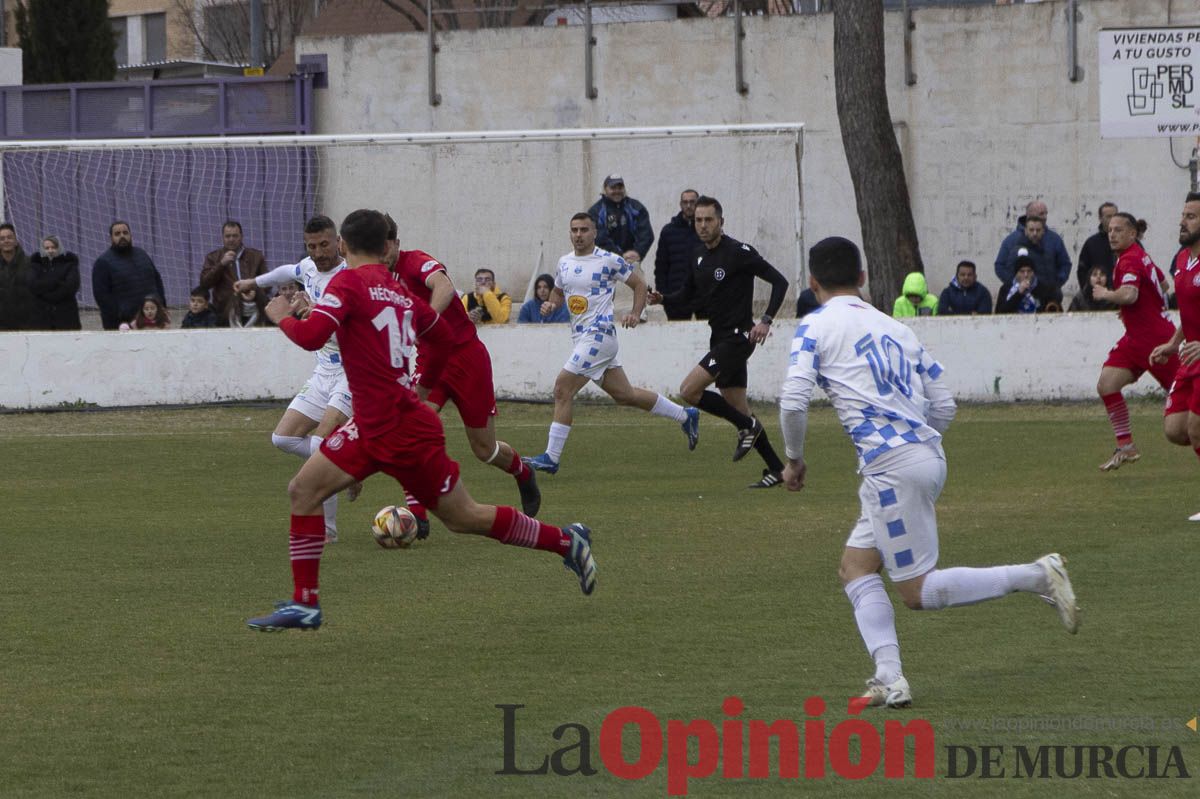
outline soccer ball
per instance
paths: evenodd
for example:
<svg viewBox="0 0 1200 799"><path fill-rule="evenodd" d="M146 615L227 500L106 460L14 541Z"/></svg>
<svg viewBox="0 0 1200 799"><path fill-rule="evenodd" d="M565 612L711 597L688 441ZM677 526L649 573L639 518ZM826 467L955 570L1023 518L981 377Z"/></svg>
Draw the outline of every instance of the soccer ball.
<svg viewBox="0 0 1200 799"><path fill-rule="evenodd" d="M381 547L390 549L410 547L416 539L418 532L418 525L416 517L407 507L399 507L390 505L381 509L375 516L372 527L372 533L376 541Z"/></svg>

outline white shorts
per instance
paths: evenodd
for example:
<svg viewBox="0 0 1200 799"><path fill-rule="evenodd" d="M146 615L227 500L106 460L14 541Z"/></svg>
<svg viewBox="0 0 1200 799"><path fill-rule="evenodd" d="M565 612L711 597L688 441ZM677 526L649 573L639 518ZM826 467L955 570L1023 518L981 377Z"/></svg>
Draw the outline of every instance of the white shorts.
<svg viewBox="0 0 1200 799"><path fill-rule="evenodd" d="M564 371L585 376L594 381L600 381L606 371L620 367L618 341L615 335L600 333L587 333L576 340L574 350L563 367Z"/></svg>
<svg viewBox="0 0 1200 799"><path fill-rule="evenodd" d="M891 580L897 582L915 578L935 568L939 555L935 505L946 480L946 461L939 445L905 445L889 458L884 470L863 475L859 490L861 516L846 541L846 547L878 550Z"/></svg>
<svg viewBox="0 0 1200 799"><path fill-rule="evenodd" d="M294 410L315 421L319 422L323 417L327 408L332 407L348 418L353 415L351 396L344 372L332 373L317 369L288 406L288 410Z"/></svg>

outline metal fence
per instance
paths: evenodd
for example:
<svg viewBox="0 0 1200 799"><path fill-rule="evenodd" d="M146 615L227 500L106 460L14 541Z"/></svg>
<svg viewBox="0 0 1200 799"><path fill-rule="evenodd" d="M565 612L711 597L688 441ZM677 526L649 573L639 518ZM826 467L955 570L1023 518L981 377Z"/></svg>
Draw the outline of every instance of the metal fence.
<svg viewBox="0 0 1200 799"><path fill-rule="evenodd" d="M310 134L313 116L312 75L303 74L282 78L214 78L0 87L0 139L91 139L137 137L279 134Z"/></svg>

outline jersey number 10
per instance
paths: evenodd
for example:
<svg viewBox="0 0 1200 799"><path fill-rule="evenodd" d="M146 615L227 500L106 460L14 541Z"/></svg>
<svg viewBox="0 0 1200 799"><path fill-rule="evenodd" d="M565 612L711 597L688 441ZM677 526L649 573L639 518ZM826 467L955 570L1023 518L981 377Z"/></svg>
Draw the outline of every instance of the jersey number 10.
<svg viewBox="0 0 1200 799"><path fill-rule="evenodd" d="M880 397L887 396L895 389L908 399L913 395L911 383L912 367L905 355L902 346L888 335L881 336L878 346L872 335L868 334L856 342L855 349L856 353L865 357L869 365Z"/></svg>

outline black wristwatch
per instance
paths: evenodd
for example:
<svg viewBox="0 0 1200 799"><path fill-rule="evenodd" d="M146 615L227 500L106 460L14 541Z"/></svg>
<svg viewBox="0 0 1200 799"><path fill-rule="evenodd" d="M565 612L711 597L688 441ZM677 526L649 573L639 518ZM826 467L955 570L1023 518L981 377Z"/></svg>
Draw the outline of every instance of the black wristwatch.
<svg viewBox="0 0 1200 799"><path fill-rule="evenodd" d="M772 325L773 321L773 317L769 314L765 314L760 318L760 323L767 324L768 326Z"/></svg>

